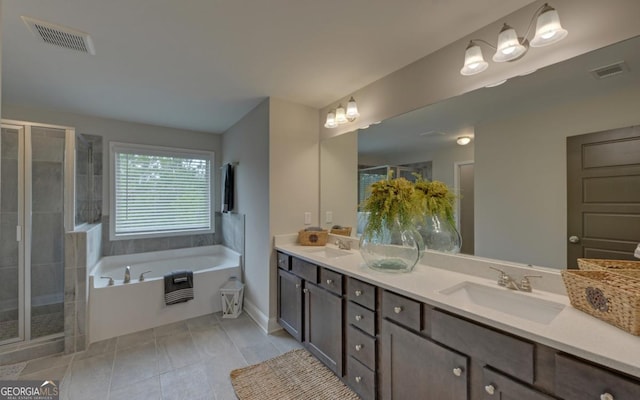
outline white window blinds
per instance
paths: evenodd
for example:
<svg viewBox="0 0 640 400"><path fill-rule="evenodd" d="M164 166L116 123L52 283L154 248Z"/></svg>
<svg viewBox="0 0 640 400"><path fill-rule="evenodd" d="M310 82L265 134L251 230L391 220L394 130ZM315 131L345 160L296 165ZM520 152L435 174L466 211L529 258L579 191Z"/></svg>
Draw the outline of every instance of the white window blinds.
<svg viewBox="0 0 640 400"><path fill-rule="evenodd" d="M141 146L130 147L116 144L112 145L113 175L112 195L113 231L114 237L149 236L179 234L185 232L213 232L211 204L212 194L211 169L214 153L204 152L184 152Z"/></svg>

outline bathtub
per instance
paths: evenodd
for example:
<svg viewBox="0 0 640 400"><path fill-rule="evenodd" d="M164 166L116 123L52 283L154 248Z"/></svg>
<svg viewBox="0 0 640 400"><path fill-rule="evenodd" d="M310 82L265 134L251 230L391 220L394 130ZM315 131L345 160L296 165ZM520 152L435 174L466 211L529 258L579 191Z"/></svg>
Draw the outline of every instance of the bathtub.
<svg viewBox="0 0 640 400"><path fill-rule="evenodd" d="M89 274L88 327L89 343L215 312L222 311L219 289L232 277L241 278L241 255L221 245L104 257L96 265ZM164 275L177 270L191 270L194 274L194 300L169 306L164 304ZM131 283L123 284L125 268L128 264L131 269ZM114 285L108 286L108 279L101 279L102 276L114 277ZM144 281L139 282L139 274L146 271L152 271L144 275Z"/></svg>

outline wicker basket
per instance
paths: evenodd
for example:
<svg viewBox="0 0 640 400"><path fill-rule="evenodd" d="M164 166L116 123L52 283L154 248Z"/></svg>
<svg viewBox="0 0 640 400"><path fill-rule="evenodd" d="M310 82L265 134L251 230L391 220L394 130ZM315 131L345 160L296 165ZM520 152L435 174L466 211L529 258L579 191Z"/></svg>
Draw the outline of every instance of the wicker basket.
<svg viewBox="0 0 640 400"><path fill-rule="evenodd" d="M345 236L349 236L351 235L352 227L344 227L340 228L331 228L330 233L332 234Z"/></svg>
<svg viewBox="0 0 640 400"><path fill-rule="evenodd" d="M617 272L605 271L591 271L563 270L562 275L572 306L584 312L635 335L640 335L640 271L621 271Z"/></svg>
<svg viewBox="0 0 640 400"><path fill-rule="evenodd" d="M298 240L301 245L306 246L322 246L326 245L328 238L328 230L314 231L308 231L302 230L298 232Z"/></svg>
<svg viewBox="0 0 640 400"><path fill-rule="evenodd" d="M605 259L591 259L579 258L577 259L579 270L597 270L601 271L614 270L618 270L622 269L627 270L640 270L640 261L617 260Z"/></svg>

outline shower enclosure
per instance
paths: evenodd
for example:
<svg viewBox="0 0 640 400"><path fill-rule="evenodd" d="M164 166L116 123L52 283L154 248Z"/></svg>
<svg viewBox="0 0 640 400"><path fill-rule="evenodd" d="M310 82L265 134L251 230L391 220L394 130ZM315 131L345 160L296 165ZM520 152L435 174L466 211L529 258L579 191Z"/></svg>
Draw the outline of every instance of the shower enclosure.
<svg viewBox="0 0 640 400"><path fill-rule="evenodd" d="M70 128L14 121L2 120L0 143L0 345L62 335L64 330L64 232L73 227L73 166L74 130Z"/></svg>

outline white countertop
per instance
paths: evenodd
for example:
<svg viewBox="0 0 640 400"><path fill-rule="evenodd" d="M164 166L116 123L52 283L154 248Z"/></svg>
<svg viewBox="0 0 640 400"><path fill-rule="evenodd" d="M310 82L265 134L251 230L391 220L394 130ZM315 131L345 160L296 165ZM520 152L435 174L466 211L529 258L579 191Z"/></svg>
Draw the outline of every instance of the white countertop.
<svg viewBox="0 0 640 400"><path fill-rule="evenodd" d="M556 317L547 324L539 323L505 313L441 293L441 291L463 282L469 282L509 291L496 285L496 279L487 276L498 276L489 269L488 265L498 265L517 278L532 271L526 267L522 268L523 272L519 275L517 266L505 266L497 261L490 263L483 259L466 258L479 273L469 273L469 269L464 267L465 257L450 256L451 269L442 266L436 267L423 264L442 257L426 257L409 273L386 273L367 268L358 250L351 250L349 255L328 259L313 253L309 247L299 245L284 237L276 239L275 249L283 252L420 301L478 322L606 366L640 378L640 337L632 335L572 307L560 288L562 281L559 271L544 269L535 269L535 273L541 273L545 276L540 282L546 281L546 285L539 285L537 280L532 280L533 293L516 292L518 295L535 297L561 304L565 306ZM545 286L550 291L543 291L536 287ZM450 269L468 272L455 272Z"/></svg>

